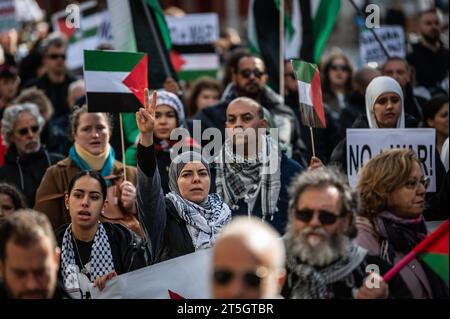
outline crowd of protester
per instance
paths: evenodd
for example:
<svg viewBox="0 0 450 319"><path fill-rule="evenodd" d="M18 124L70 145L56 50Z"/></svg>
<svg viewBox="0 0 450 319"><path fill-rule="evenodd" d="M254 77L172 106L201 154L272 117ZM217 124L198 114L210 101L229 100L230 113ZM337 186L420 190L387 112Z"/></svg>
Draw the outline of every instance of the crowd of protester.
<svg viewBox="0 0 450 319"><path fill-rule="evenodd" d="M435 9L420 13L418 29L420 38L405 58L392 57L376 69L366 65L356 69L343 50L334 50L323 58L320 65L326 129L314 128L315 146L311 143L310 129L302 123L297 83L291 63L285 63L285 86L283 97L270 88L265 61L236 43L228 44L226 36L217 46L223 65L222 78L202 77L184 87L170 77L155 94L146 96L146 104L135 114L124 116L127 150L123 155L116 115L88 112L82 75L73 76L66 66L68 42L62 36L48 33L41 23L35 26L33 42L27 42L28 54L20 58L12 45L1 44L3 59L0 63L0 266L0 298L89 298L92 286L102 290L107 282L118 275L203 249L213 248L212 291L215 298L345 298L368 299L397 298L449 298L448 286L424 262L414 259L387 283L381 277L430 233L426 222L448 220L449 52L440 39L440 19ZM414 151L397 149L386 151L368 161L361 170L357 187L351 190L347 179L346 128L371 128L376 135L381 129L422 128L436 129L436 193L426 193L429 182ZM209 141L195 139L196 121L201 122L201 132L214 127L221 132L220 149L216 153L202 154L198 151ZM367 284L366 266L374 264L379 267L381 273L370 276L381 284L372 289ZM177 128L185 128L191 136L173 140L170 133ZM279 128L279 140L267 133L270 128ZM34 274L28 284L20 274ZM180 151L174 145L182 145L190 151ZM16 261L10 257L20 255L24 258ZM33 38L24 33L18 39ZM253 133L253 140L244 133Z"/></svg>

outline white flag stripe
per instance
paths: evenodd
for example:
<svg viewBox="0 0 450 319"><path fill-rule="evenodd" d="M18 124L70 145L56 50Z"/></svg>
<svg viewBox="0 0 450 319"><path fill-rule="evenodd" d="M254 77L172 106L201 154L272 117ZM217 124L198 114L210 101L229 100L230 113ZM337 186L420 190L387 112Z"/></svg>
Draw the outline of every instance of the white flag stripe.
<svg viewBox="0 0 450 319"><path fill-rule="evenodd" d="M214 53L211 54L182 54L182 59L184 59L186 63L182 67L182 71L199 70L204 70L219 69L219 56Z"/></svg>
<svg viewBox="0 0 450 319"><path fill-rule="evenodd" d="M127 72L116 72L94 71L86 71L85 69L84 74L86 85L86 92L111 93L132 93L130 89L121 82L131 73Z"/></svg>
<svg viewBox="0 0 450 319"><path fill-rule="evenodd" d="M311 84L306 82L301 81L297 81L298 87L299 96L300 100L300 103L313 106L313 103L311 99L311 93L312 91Z"/></svg>

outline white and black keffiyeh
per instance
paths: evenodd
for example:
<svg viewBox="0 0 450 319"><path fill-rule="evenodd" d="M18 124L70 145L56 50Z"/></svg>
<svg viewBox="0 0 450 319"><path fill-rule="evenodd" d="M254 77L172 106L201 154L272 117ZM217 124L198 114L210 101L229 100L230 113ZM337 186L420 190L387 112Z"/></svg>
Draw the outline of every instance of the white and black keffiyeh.
<svg viewBox="0 0 450 319"><path fill-rule="evenodd" d="M329 266L318 270L314 267L300 262L294 255L287 253L286 265L290 272L288 279L288 284L291 288L290 299L327 299L331 298L329 288L331 284L345 279L358 267L363 263L367 254L366 250L352 243L348 245L347 253L337 261L333 263Z"/></svg>
<svg viewBox="0 0 450 319"><path fill-rule="evenodd" d="M185 221L189 233L192 239L192 242L196 250L209 248L213 246L216 240L216 236L222 229L225 225L231 221L231 210L218 194L210 194L201 206L184 199L176 193L172 192L166 195L166 196L174 205L179 215L179 217Z"/></svg>
<svg viewBox="0 0 450 319"><path fill-rule="evenodd" d="M96 233L92 247L89 263L90 264L88 277L91 283L92 282L99 277L109 273L114 270L113 260L109 240L103 225L100 222ZM78 279L78 276L80 272L79 268L76 263L75 258L76 253L72 244L72 238L71 223L66 229L63 237L62 246L62 256L61 263L64 286L69 291L77 290L80 289L80 283Z"/></svg>
<svg viewBox="0 0 450 319"><path fill-rule="evenodd" d="M244 158L233 152L233 145L230 139L226 140L220 154L220 158L218 162L216 181L216 191L223 197L225 202L234 210L238 208L237 204L240 199L244 199L248 206L248 214L251 216L259 194L261 193L261 203L263 219L272 221L274 213L278 211L277 204L281 188L280 174L280 166L281 158L278 144L269 136L265 136L262 140L262 146L261 150L255 158Z"/></svg>

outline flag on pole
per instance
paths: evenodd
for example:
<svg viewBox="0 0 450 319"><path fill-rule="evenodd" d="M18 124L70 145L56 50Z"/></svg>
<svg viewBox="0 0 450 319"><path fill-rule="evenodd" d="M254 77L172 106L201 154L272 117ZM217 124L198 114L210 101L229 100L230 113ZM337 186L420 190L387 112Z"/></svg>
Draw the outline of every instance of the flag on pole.
<svg viewBox="0 0 450 319"><path fill-rule="evenodd" d="M298 86L300 110L301 114L302 124L315 128L326 128L326 122L322 99L322 95L320 75L317 65L297 60L292 60L292 64L297 81Z"/></svg>
<svg viewBox="0 0 450 319"><path fill-rule="evenodd" d="M133 52L145 52L148 56L148 83L150 89L160 89L168 76L178 79L176 73L172 65L169 53L171 49L170 33L160 5L157 0L107 0L109 13L111 17L111 21L116 21L111 25L114 43L114 48L117 50Z"/></svg>
<svg viewBox="0 0 450 319"><path fill-rule="evenodd" d="M436 230L429 235L387 273L385 274L384 279L385 281L389 281L393 276L403 268L414 258L419 258L433 270L449 286L449 220L447 219L444 223L439 226Z"/></svg>
<svg viewBox="0 0 450 319"><path fill-rule="evenodd" d="M108 112L112 113L131 112L135 112L144 105L144 89L148 88L147 73L147 55L143 53L137 53L113 51L92 51L84 50L84 77L86 85L87 103L89 112Z"/></svg>
<svg viewBox="0 0 450 319"><path fill-rule="evenodd" d="M330 35L333 30L335 24L340 10L340 4L341 0L312 0L311 7L311 15L313 23L313 31L315 40L314 51L314 62L319 64L322 54L325 49Z"/></svg>

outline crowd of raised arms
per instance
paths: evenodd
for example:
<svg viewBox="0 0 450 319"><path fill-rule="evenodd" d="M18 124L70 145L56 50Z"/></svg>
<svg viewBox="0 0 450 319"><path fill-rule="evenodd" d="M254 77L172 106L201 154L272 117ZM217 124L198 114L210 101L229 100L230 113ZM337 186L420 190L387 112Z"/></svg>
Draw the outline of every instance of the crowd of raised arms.
<svg viewBox="0 0 450 319"><path fill-rule="evenodd" d="M68 42L61 36L44 32L29 47L28 55L20 57L2 36L0 65L0 298L66 298L89 299L94 288L102 292L115 277L205 249L212 250L210 281L212 298L365 299L405 298L434 299L449 298L448 275L447 282L420 258L414 258L388 280L384 276L432 232L431 226L448 220L449 52L440 39L440 21L436 9L420 14L418 26L419 39L405 58L391 57L378 67L363 66L357 69L343 50L329 50L319 65L326 128L311 128L304 125L297 82L292 64L285 62L283 97L270 87L266 61L250 52L244 44L230 43L221 50L222 78L201 77L192 82L181 83L168 76L161 89L145 91L141 109L123 118L123 127L119 125L119 114L89 112L84 79L71 74L66 67ZM381 134L384 129L431 128L435 131L433 177L435 192L426 192L431 182L420 157L410 148L390 149L374 155L359 171L356 184L351 187L349 181L347 145L349 128L373 129L371 135ZM210 141L196 138L196 131L203 133L209 129L219 131L218 149L204 151ZM367 266L377 266L378 273L367 274ZM191 133L172 139L177 130ZM210 271L206 269L192 269L196 272Z"/></svg>

